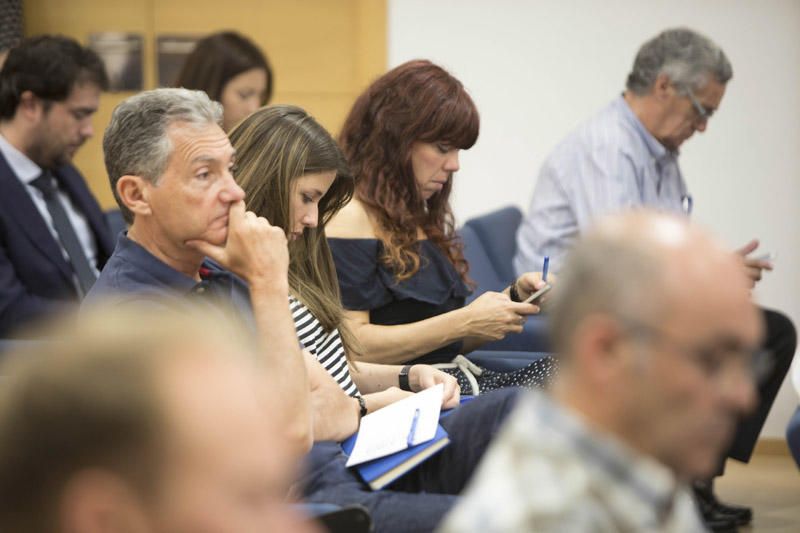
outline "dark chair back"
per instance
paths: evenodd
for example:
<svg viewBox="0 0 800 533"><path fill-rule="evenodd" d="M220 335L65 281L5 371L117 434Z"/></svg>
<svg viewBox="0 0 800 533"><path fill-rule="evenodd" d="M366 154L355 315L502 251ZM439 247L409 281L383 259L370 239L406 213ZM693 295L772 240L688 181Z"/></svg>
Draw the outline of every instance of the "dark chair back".
<svg viewBox="0 0 800 533"><path fill-rule="evenodd" d="M516 233L522 219L522 212L516 206L509 206L469 220L463 225L472 229L483 244L486 253L499 279L503 280L503 288L516 278L512 263L516 250Z"/></svg>
<svg viewBox="0 0 800 533"><path fill-rule="evenodd" d="M487 291L503 291L516 277L512 263L516 250L516 232L522 218L522 213L517 207L509 206L476 218L468 220L459 231L464 244L464 255L470 266L469 276L477 285L469 301ZM543 316L528 317L523 333L516 335L508 335L502 340L489 343L481 347L482 352L493 351L548 352L550 348L547 332L547 325ZM501 370L509 370L518 360L508 367Z"/></svg>
<svg viewBox="0 0 800 533"><path fill-rule="evenodd" d="M791 418L787 427L786 434L787 442L795 461L800 469L800 407L798 407Z"/></svg>

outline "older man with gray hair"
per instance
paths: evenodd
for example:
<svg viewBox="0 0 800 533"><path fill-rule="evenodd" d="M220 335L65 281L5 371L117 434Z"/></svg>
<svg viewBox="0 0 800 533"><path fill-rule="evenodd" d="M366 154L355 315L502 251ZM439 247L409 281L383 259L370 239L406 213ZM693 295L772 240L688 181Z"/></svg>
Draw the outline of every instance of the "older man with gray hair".
<svg viewBox="0 0 800 533"><path fill-rule="evenodd" d="M646 206L669 212L688 213L691 209L691 199L678 164L678 148L697 131L704 132L710 118L718 108L733 73L731 65L723 51L706 37L687 29L671 29L663 32L643 45L636 56L624 93L562 141L546 160L541 169L528 214L517 235L518 250L514 260L515 269L520 272L540 267L544 256L549 256L552 270L559 270L566 253L580 233L588 228L598 216L638 206Z"/></svg>
<svg viewBox="0 0 800 533"><path fill-rule="evenodd" d="M206 291L202 276L208 266L199 243L214 247L216 261L228 269L225 286L248 285L242 292L252 299L252 319L263 343L263 363L271 369L269 384L278 394L279 407L275 412L287 440L299 457L308 450L312 441L312 424L304 357L299 348L292 318L286 305L288 294L288 254L286 237L281 229L244 210L244 193L232 176L235 152L220 125L222 107L202 92L182 89L159 89L138 94L117 106L105 134L103 145L107 169L115 197L130 228L119 237L115 250L84 302L84 306L93 305L97 300L118 299L145 301L171 299L182 301L187 294Z"/></svg>
<svg viewBox="0 0 800 533"><path fill-rule="evenodd" d="M681 218L641 211L610 217L588 232L572 251L561 274L550 309L553 340L560 357L560 372L549 394L533 393L519 403L474 475L461 502L445 522L444 532L603 532L636 531L689 532L703 530L687 487L690 480L712 474L719 455L733 436L739 416L756 406L757 355L762 333L761 315L751 301L747 280L736 258L704 233Z"/></svg>
<svg viewBox="0 0 800 533"><path fill-rule="evenodd" d="M519 229L514 267L519 272L540 268L544 257L549 257L552 270L560 271L565 255L578 237L603 215L641 207L687 216L691 214L693 201L678 165L679 147L696 132L704 132L710 119L719 106L733 73L730 62L721 48L705 36L686 28L667 29L643 44L637 54L623 94L565 138L546 159L541 169L528 213ZM773 369L759 385L760 404L756 412L742 422L728 456L745 462L750 459L759 434L790 365L796 346L796 332L790 320L778 311L763 310L767 328L764 347L773 355ZM714 495L712 480L697 481L694 490L708 527L725 530L729 521L742 526L751 520L752 512L748 508L721 504ZM771 270L773 264L762 258L747 257L759 246L754 239L740 249L737 256L753 285L760 279L764 269ZM723 472L724 459L720 458L717 476Z"/></svg>

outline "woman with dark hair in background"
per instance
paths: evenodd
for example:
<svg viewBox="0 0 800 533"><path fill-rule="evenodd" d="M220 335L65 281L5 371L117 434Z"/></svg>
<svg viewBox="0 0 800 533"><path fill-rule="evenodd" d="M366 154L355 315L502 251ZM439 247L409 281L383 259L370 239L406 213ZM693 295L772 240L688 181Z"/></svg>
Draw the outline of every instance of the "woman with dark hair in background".
<svg viewBox="0 0 800 533"><path fill-rule="evenodd" d="M239 33L228 31L209 35L198 42L192 52L187 58L175 84L176 86L206 92L210 98L223 104L223 129L228 132L239 122L260 107L267 104L272 95L274 78L270 64L261 50L251 41Z"/></svg>
<svg viewBox="0 0 800 533"><path fill-rule="evenodd" d="M503 293L487 292L465 307L465 299L469 294L468 266L455 227L449 200L453 173L458 170L458 152L475 144L480 127L477 109L460 82L439 66L420 60L402 64L375 81L356 101L340 133L340 143L356 181L355 198L330 222L327 232L336 267L349 327L357 339L368 361L387 363L437 363L456 376L464 394L474 394L511 385L544 385L554 369L554 359L547 357L515 372L502 373L481 369L461 356L485 342L521 331L527 315L539 312L538 306L520 302L544 284L537 273L524 274Z"/></svg>

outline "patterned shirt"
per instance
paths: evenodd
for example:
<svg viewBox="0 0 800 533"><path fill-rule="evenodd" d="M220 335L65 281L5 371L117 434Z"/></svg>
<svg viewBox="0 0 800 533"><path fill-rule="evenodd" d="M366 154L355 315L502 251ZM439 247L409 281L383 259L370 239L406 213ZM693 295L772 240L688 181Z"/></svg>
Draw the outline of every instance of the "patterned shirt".
<svg viewBox="0 0 800 533"><path fill-rule="evenodd" d="M439 533L488 532L492 533L545 532L695 532L704 531L687 488L679 484L670 470L649 458L641 456L613 437L590 429L581 419L555 403L542 393L530 391L520 402L483 459L459 503L443 523Z"/></svg>
<svg viewBox="0 0 800 533"><path fill-rule="evenodd" d="M352 379L343 344L337 328L327 334L319 321L306 306L294 297L290 296L290 308L299 340L303 347L316 357L319 362L348 395L353 397L361 395Z"/></svg>
<svg viewBox="0 0 800 533"><path fill-rule="evenodd" d="M517 233L517 252L514 258L514 268L518 273L541 270L543 257L549 255L551 269L557 271L562 267L565 254L579 235L599 216L639 206L645 206L669 212L688 213L691 209L691 201L678 164L678 153L666 149L641 123L623 97L619 97L599 113L570 134L553 151L542 166L528 211Z"/></svg>

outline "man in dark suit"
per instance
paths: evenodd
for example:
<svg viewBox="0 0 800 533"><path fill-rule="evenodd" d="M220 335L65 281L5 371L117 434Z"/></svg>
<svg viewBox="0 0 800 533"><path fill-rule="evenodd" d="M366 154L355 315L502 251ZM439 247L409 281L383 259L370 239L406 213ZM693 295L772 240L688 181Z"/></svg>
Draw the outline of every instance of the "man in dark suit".
<svg viewBox="0 0 800 533"><path fill-rule="evenodd" d="M107 88L108 80L102 63L97 55L71 39L59 36L40 36L25 40L10 52L0 74L0 337L10 337L19 327L78 301L90 288L113 249L113 240L101 210L78 171L70 162L75 152L93 133L91 118L98 108L100 92Z"/></svg>

